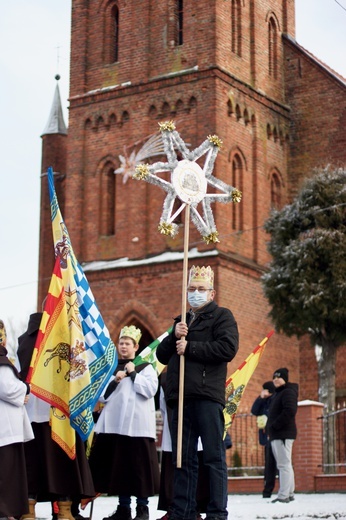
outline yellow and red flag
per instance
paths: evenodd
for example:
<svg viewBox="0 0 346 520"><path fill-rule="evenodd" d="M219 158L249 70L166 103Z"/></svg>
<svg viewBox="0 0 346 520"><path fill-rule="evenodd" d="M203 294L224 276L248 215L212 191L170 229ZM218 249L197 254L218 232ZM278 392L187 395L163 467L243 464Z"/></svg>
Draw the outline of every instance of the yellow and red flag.
<svg viewBox="0 0 346 520"><path fill-rule="evenodd" d="M267 342L274 333L272 330L255 348L251 353L232 375L226 380L226 404L224 409L225 427L225 432L231 425L234 417L237 412L239 405L247 384L256 368L265 348Z"/></svg>
<svg viewBox="0 0 346 520"><path fill-rule="evenodd" d="M49 167L48 176L55 255L55 263L38 335L35 346L28 376L32 393L51 405L51 420L52 437L72 459L75 458L75 437L76 431L84 441L89 437L94 424L92 414L94 407L117 365L117 353L95 301L84 273L74 254L67 229L63 220L59 207L54 186L53 171Z"/></svg>

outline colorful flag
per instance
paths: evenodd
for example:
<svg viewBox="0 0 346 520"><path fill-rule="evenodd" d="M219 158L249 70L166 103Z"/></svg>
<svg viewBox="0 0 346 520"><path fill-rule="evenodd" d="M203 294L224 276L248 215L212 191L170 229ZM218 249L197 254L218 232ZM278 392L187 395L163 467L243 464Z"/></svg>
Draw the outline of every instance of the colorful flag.
<svg viewBox="0 0 346 520"><path fill-rule="evenodd" d="M91 432L94 424L92 414L95 404L117 366L117 352L97 306L86 277L74 254L69 235L60 211L54 186L53 171L49 167L48 177L55 256L55 264L52 276L28 377L32 393L51 404L51 419L52 437L64 450L71 459L75 458L75 431L85 441Z"/></svg>
<svg viewBox="0 0 346 520"><path fill-rule="evenodd" d="M139 355L134 358L134 364L137 366L145 362L152 364L158 375L161 373L165 365L161 364L157 359L156 355L156 351L157 347L162 340L169 335L169 333L174 329L171 326L166 332L161 335L144 349Z"/></svg>
<svg viewBox="0 0 346 520"><path fill-rule="evenodd" d="M237 412L239 405L247 384L256 368L265 348L267 342L274 333L272 330L259 344L231 376L226 380L226 404L224 409L225 427L225 432L231 425L234 417Z"/></svg>

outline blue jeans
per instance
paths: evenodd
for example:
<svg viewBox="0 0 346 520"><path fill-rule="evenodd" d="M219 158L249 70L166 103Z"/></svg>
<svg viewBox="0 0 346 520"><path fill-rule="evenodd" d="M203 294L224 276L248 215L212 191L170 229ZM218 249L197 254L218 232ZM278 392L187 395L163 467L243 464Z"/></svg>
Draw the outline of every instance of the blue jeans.
<svg viewBox="0 0 346 520"><path fill-rule="evenodd" d="M203 461L209 472L209 485L210 495L206 513L208 518L215 517L222 519L226 519L228 515L227 510L227 469L223 439L224 427L223 405L209 400L194 400L185 400L183 414L182 463L182 468L176 468L177 449L178 404L173 408L171 429L172 437L172 451L174 468L174 482L173 499L170 511L171 519L188 520L196 520L196 495L198 472L197 443L200 436L203 447Z"/></svg>

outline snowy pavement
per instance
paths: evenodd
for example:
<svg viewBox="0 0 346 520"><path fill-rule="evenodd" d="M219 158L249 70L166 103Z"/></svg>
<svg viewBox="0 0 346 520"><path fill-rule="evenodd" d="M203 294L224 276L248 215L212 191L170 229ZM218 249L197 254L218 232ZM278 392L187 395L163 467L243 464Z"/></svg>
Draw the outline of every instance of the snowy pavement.
<svg viewBox="0 0 346 520"><path fill-rule="evenodd" d="M325 494L295 494L296 500L287 504L277 503L273 504L270 499L263 499L261 495L257 494L249 495L229 495L228 502L229 520L264 520L271 519L275 520L288 519L310 520L313 519L331 519L346 520L346 494L340 493L329 493ZM92 520L102 520L113 512L117 506L117 497L111 497L101 496L95 500L93 509ZM51 510L50 503L38 503L36 506L36 518L45 519L51 519ZM161 518L166 513L157 509L157 496L150 498L149 506L150 510L150 520L156 520ZM90 514L90 504L80 513L87 518ZM134 519L135 515L135 500L134 498L132 507Z"/></svg>

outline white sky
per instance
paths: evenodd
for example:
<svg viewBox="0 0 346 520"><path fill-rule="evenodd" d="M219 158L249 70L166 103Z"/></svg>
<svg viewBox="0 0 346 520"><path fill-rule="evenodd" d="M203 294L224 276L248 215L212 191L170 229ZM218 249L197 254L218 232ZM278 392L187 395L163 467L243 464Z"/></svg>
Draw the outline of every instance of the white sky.
<svg viewBox="0 0 346 520"><path fill-rule="evenodd" d="M0 316L9 328L15 328L17 336L25 330L29 314L36 311L36 298L38 270L39 224L41 150L41 135L48 119L56 83L54 77L58 73L62 76L59 84L65 119L68 125L69 51L71 0L17 0L4 3L0 20L0 68L1 72L0 95L0 139L1 147L0 192L1 196L0 213L0 224L2 251L0 266ZM346 78L346 0L296 0L296 40L304 47Z"/></svg>

